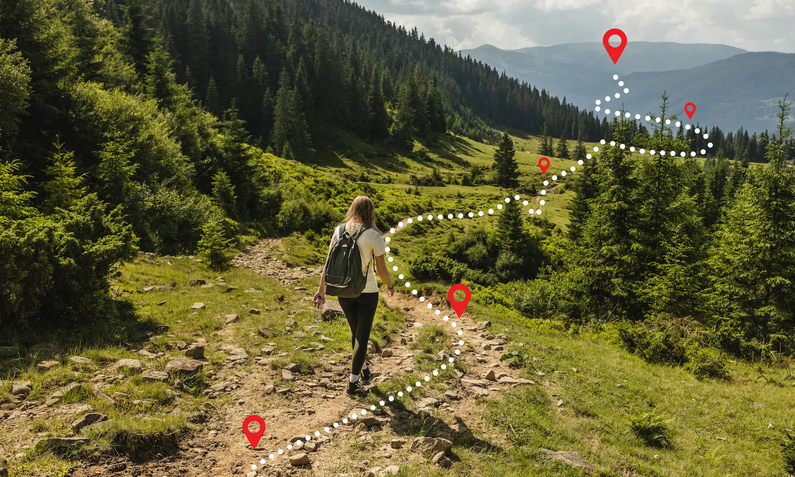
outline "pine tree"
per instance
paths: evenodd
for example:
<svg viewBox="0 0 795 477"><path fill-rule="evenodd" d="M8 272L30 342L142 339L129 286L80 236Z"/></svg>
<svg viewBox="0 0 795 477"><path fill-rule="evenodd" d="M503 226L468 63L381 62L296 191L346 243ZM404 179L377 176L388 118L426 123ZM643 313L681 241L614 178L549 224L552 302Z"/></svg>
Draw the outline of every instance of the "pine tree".
<svg viewBox="0 0 795 477"><path fill-rule="evenodd" d="M220 220L213 218L203 225L202 236L198 243L198 255L208 262L209 268L216 271L223 271L227 269L231 266L232 254L232 241L227 238L224 228Z"/></svg>
<svg viewBox="0 0 795 477"><path fill-rule="evenodd" d="M86 187L82 186L85 180L85 175L77 175L74 160L74 152L64 150L64 144L59 141L53 144L55 150L50 157L50 163L46 169L46 173L49 180L43 185L47 196L44 207L51 212L58 208L68 209L86 194Z"/></svg>
<svg viewBox="0 0 795 477"><path fill-rule="evenodd" d="M429 120L429 127L432 132L441 133L446 132L446 119L443 105L441 95L438 89L438 82L436 74L434 74L431 79L426 98L426 106L427 116Z"/></svg>
<svg viewBox="0 0 795 477"><path fill-rule="evenodd" d="M132 191L136 187L133 178L140 164L132 162L135 157L135 153L132 148L131 141L120 132L115 131L106 134L106 142L98 153L100 161L96 174L100 180L105 199L113 203L121 203L125 198L130 196Z"/></svg>
<svg viewBox="0 0 795 477"><path fill-rule="evenodd" d="M544 125L543 134L540 140L540 143L538 153L543 156L551 156L552 154L550 147L550 141L551 139L548 134L548 128L546 122Z"/></svg>
<svg viewBox="0 0 795 477"><path fill-rule="evenodd" d="M493 168L496 172L496 180L498 184L507 187L515 187L518 183L517 179L518 175L518 165L515 159L515 153L513 141L506 131L504 132L498 148L495 152L494 159Z"/></svg>
<svg viewBox="0 0 795 477"><path fill-rule="evenodd" d="M569 204L569 217L568 234L570 239L576 242L582 237L583 229L591 214L591 203L597 196L599 192L599 181L596 172L596 168L595 159L585 159L585 152L581 138L578 142L576 157L582 156L583 164L580 168L572 187L576 195Z"/></svg>
<svg viewBox="0 0 795 477"><path fill-rule="evenodd" d="M369 133L371 138L378 139L384 139L389 133L389 128L391 120L386 110L383 98L381 92L381 84L379 71L377 66L373 66L370 84L370 89L368 95L368 107L371 116Z"/></svg>
<svg viewBox="0 0 795 477"><path fill-rule="evenodd" d="M0 195L0 225L11 220L16 220L36 214L36 209L29 205L30 201L36 196L35 192L25 190L29 176L18 174L21 166L21 162L15 161L7 163L0 160L0 191L4 191Z"/></svg>
<svg viewBox="0 0 795 477"><path fill-rule="evenodd" d="M150 54L147 60L147 71L145 79L145 85L147 94L160 102L160 104L169 109L172 105L172 101L175 90L176 80L175 75L172 71L172 63L166 51L158 45Z"/></svg>
<svg viewBox="0 0 795 477"><path fill-rule="evenodd" d="M733 339L723 345L737 352L742 352L740 337L745 341L755 340L769 344L774 350L783 345L791 346L786 335L791 334L795 320L793 313L795 309L795 172L787 164L787 143L792 131L786 126L789 115L789 104L785 97L777 114L778 138L768 144L766 158L769 164L754 174L754 180L745 183L737 193L737 197L726 213L726 219L719 227L710 261L714 286L713 303L718 325L722 330L721 335Z"/></svg>
<svg viewBox="0 0 795 477"><path fill-rule="evenodd" d="M263 146L274 143L271 140L271 136L274 124L275 99L270 88L267 88L263 97L261 109L261 121L260 119L261 129L260 133L261 141L261 145Z"/></svg>
<svg viewBox="0 0 795 477"><path fill-rule="evenodd" d="M567 159L569 158L569 154L568 143L567 144L565 129L564 129L559 140L557 148L557 157Z"/></svg>
<svg viewBox="0 0 795 477"><path fill-rule="evenodd" d="M209 57L210 49L209 44L210 38L205 22L205 18L202 9L201 0L191 0L188 8L186 26L188 48L185 60L185 65L190 68L197 81L196 86L196 91L203 91L209 75Z"/></svg>
<svg viewBox="0 0 795 477"><path fill-rule="evenodd" d="M152 29L146 26L150 18L146 13L146 8L144 4L141 0L129 0L125 9L127 22L123 34L123 44L126 52L132 59L137 72L142 76L146 73L147 62L149 55L153 48L152 33Z"/></svg>
<svg viewBox="0 0 795 477"><path fill-rule="evenodd" d="M208 111L218 118L222 116L223 112L223 108L217 86L214 78L212 75L209 80L206 94L205 105Z"/></svg>
<svg viewBox="0 0 795 477"><path fill-rule="evenodd" d="M425 76L420 65L416 63L413 76L406 77L409 83L411 103L412 108L415 113L414 123L419 136L426 137L430 129L424 92L425 86Z"/></svg>
<svg viewBox="0 0 795 477"><path fill-rule="evenodd" d="M225 213L227 217L234 218L237 213L237 197L235 193L235 188L232 182L226 172L220 171L213 178L212 189L213 197L216 203Z"/></svg>
<svg viewBox="0 0 795 477"><path fill-rule="evenodd" d="M408 81L401 86L398 99L397 112L394 121L390 131L397 144L403 147L409 147L412 143L414 137L416 133L415 118L415 111L413 107L413 96L417 92L412 90L413 81Z"/></svg>
<svg viewBox="0 0 795 477"><path fill-rule="evenodd" d="M276 95L274 124L271 142L278 154L282 156L285 145L288 141L294 154L301 156L308 151L308 137L306 120L302 111L300 99L297 89L291 86L288 73L284 69L280 76L280 88Z"/></svg>

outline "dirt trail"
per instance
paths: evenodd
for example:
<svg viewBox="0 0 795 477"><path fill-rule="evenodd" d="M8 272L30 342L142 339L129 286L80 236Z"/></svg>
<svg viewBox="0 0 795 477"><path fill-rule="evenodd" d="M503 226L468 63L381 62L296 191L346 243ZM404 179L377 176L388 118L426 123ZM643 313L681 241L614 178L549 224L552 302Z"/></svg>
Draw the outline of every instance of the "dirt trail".
<svg viewBox="0 0 795 477"><path fill-rule="evenodd" d="M467 312L452 326L454 313L439 296L426 297L425 304L410 294L399 293L386 300L389 307L402 309L406 319L406 328L389 348L393 356L385 357L371 352L368 357L376 376L371 389L378 394L378 383L388 382L396 375L416 369L411 346L422 327L436 324L448 330L449 344L444 357L451 356L456 348L461 349L461 355L455 358L465 362L467 371L448 381L446 393L426 387L426 396L416 401L404 399L402 404L382 407L386 414L380 415L381 429L371 432L342 424L342 419L363 408L362 404L348 397L344 392L351 354L330 356L325 367L312 376L300 375L289 395L266 394L267 387L282 370L274 371L267 364L269 359L259 360L251 374L238 373L239 380L228 396L234 404L219 407L223 420L211 426L206 439L199 438L190 443L190 447L210 448L203 460L211 474L195 473L201 475L245 474L251 475L306 475L332 476L418 460L428 462L419 454L390 448L389 439L407 435L418 431L410 428L432 414L438 419L432 426L426 419L425 432L429 435L480 446L503 445L498 436L482 436L472 429L484 429L475 399L504 391L515 385L530 384L512 379L518 372L499 360L507 340L504 336L490 336L484 323L478 328ZM295 276L307 272L302 268L289 268L268 253L276 244L272 241L253 247L254 253L237 259L236 263L272 277L286 284L292 284ZM292 455L307 451L303 449L287 452L286 447L291 438L322 430L334 422L341 423L332 440L321 436L317 450L308 453L312 464L303 468L292 467L284 454L270 462L268 454L280 448ZM267 423L267 429L258 451L251 450L241 431L242 420L252 412L261 415ZM360 460L354 463L346 453L352 439L367 450L358 453ZM259 466L260 457L269 461L257 473L252 474L251 464ZM428 302L441 306L439 316L427 308ZM465 331L460 337L453 333L460 329ZM444 315L450 315L449 323L442 320ZM493 374L489 380L484 377L490 370ZM459 338L464 340L464 346L457 346Z"/></svg>

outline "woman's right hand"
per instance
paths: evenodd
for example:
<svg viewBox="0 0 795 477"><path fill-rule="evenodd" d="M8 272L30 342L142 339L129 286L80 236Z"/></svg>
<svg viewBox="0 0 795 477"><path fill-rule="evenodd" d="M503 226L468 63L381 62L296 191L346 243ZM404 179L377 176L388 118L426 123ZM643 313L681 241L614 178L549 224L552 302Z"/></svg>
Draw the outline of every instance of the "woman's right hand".
<svg viewBox="0 0 795 477"><path fill-rule="evenodd" d="M315 295L313 299L313 302L316 308L320 308L325 302L325 298L324 294L320 291L318 291Z"/></svg>

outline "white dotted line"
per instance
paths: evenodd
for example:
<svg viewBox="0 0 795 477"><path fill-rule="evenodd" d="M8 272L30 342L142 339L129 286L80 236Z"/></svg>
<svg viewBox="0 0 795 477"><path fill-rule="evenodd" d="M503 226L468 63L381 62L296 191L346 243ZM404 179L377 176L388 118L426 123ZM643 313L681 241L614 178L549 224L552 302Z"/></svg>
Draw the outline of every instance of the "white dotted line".
<svg viewBox="0 0 795 477"><path fill-rule="evenodd" d="M666 155L686 157L688 152L682 151L656 151L652 149L648 151L651 156L658 152L662 156ZM662 119L659 117L652 118L649 114L643 118L649 123L654 122L661 123ZM598 98L595 102L595 111L599 112L601 109L602 100ZM632 117L631 112L624 112L624 116L627 120ZM684 128L689 131L694 127L690 124L686 124ZM621 117L621 111L614 111L615 117ZM677 128L683 125L679 120L674 123ZM611 102L611 97L605 95L605 102ZM636 120L641 120L641 114L634 114ZM704 140L709 139L709 134L705 132L703 135ZM694 157L697 155L696 151L691 151L689 156ZM636 148L630 145L629 152L635 152ZM666 118L665 125L671 125L671 120ZM706 155L706 149L701 149L699 154ZM619 80L619 75L613 74L613 80ZM619 87L624 87L624 81L618 81ZM700 128L695 128L695 134L701 134ZM637 151L644 155L646 150L642 148ZM621 97L621 93L615 93L614 96L617 99ZM612 111L609 109L605 109L605 114L609 115ZM709 141L707 148L713 148L713 143ZM629 89L625 87L622 92L629 94ZM620 149L625 149L626 144L620 144ZM615 146L615 141L610 141L610 146ZM603 145L607 142L603 139L599 142ZM599 148L594 146L594 152L598 152ZM586 158L590 159L592 157L589 153Z"/></svg>
<svg viewBox="0 0 795 477"><path fill-rule="evenodd" d="M305 435L304 440L296 440L295 445L288 444L285 449L281 448L259 461L260 466L265 465L268 460L273 460L291 450L300 448L307 442L311 442L313 434L315 438L325 434L330 434L342 424L335 422L330 426L324 427L322 432L318 431ZM420 380L415 382L413 386L409 385L405 388L407 393L411 393L414 389L422 387L422 382L429 382L432 376L437 377L439 372L447 369L447 364L443 363ZM404 391L399 391L395 394L390 395L386 400L380 400L378 406L370 405L369 411L374 411L379 407L383 407L405 396ZM341 422L343 425L355 422L361 416L367 415L368 409L362 409L351 413L350 418L343 418ZM450 316L444 315L441 320L450 323L451 328L456 329L455 334L460 337L464 334L457 321L450 321ZM390 228L390 234L394 234L401 229L414 222L414 218L407 218L406 223L402 221L398 223L398 228ZM463 218L474 218L475 212L453 214L449 213L446 219ZM464 343L463 338L458 340L454 354L459 357ZM416 218L417 222L434 220L434 216L430 214L426 216L421 215ZM418 298L420 303L426 302L426 298L418 295L418 289L411 289L411 295ZM426 303L427 309L433 310L436 316L442 315L440 308L434 309L433 303ZM486 211L478 211L477 216L493 215L495 210L491 208ZM522 197L516 194L513 198L507 197L503 200L507 205L511 200L522 201ZM531 208L528 212L533 215L541 215L541 208L535 210ZM442 220L446 217L442 214L438 214L435 219ZM455 358L449 357L447 361L451 364L455 362ZM251 470L258 470L257 464L251 464ZM561 178L567 176L567 171L561 171ZM498 203L496 209L501 210L504 204ZM408 289L412 286L407 280L404 285ZM526 207L530 202L523 199L522 204ZM559 181L557 174L552 176L553 181ZM384 239L387 243L391 242L391 237L387 236ZM395 260L389 255L387 261L391 263ZM385 252L390 253L391 249L387 245ZM402 280L406 277L401 273L398 278ZM545 201L540 199L540 206L545 205ZM543 186L548 186L550 182L545 180ZM573 172L577 169L572 166L569 171ZM542 190L540 195L546 195L546 190ZM392 271L398 271L396 264ZM584 163L580 159L579 164Z"/></svg>

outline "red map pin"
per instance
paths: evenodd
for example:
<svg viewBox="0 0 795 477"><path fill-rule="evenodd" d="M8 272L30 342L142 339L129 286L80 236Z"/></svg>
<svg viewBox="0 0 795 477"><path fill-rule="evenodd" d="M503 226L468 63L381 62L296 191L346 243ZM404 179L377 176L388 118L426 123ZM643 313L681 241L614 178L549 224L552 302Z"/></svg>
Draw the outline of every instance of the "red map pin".
<svg viewBox="0 0 795 477"><path fill-rule="evenodd" d="M260 416L256 415L250 415L244 419L242 426L244 433L251 445L255 450L264 433L266 428L266 424L264 420ZM251 422L256 422L259 424L259 428L256 432L252 432L248 429Z"/></svg>
<svg viewBox="0 0 795 477"><path fill-rule="evenodd" d="M550 165L550 160L546 157L541 157L539 160L538 164L543 174L544 173L545 174Z"/></svg>
<svg viewBox="0 0 795 477"><path fill-rule="evenodd" d="M694 114L696 110L696 106L693 102L689 102L685 105L684 109L689 119L691 119Z"/></svg>
<svg viewBox="0 0 795 477"><path fill-rule="evenodd" d="M448 299L451 305L456 313L460 318L467 306L471 298L471 293L470 289L466 286L462 284L456 284L449 289L448 294ZM463 301L456 301L454 297L455 292L459 290L464 291L465 296Z"/></svg>
<svg viewBox="0 0 795 477"><path fill-rule="evenodd" d="M628 42L625 34L621 29L613 28L606 32L603 38L603 44L615 65L623 52ZM613 35L619 36L622 43L615 47L610 45L609 40Z"/></svg>

